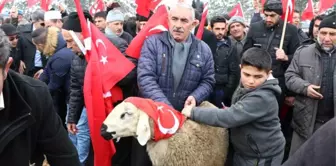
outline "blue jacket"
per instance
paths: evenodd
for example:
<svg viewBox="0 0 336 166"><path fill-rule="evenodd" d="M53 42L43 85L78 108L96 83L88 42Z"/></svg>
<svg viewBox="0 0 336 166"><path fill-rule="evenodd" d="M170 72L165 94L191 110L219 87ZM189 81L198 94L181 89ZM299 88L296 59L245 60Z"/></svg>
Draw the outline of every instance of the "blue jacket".
<svg viewBox="0 0 336 166"><path fill-rule="evenodd" d="M172 57L173 49L168 39L168 32L162 32L162 33L150 36L145 42L142 48L140 58L138 62L138 73L137 78L140 94L145 98L149 98L155 101L163 102L181 111L188 96L193 96L198 104L206 100L213 90L215 82L214 73L214 63L211 51L207 44L197 39L192 34L192 45L191 45L185 69L182 76L180 83L177 87L176 91L174 91L174 83L172 71Z"/></svg>
<svg viewBox="0 0 336 166"><path fill-rule="evenodd" d="M40 78L40 80L46 83L53 97L54 97L54 93L62 92L62 94L65 94L65 99L67 102L69 97L70 77L70 72L71 64L72 60L75 55L71 50L66 47L66 43L61 34L59 33L57 37L57 46L54 53L49 59L43 73ZM50 39L53 40L55 39Z"/></svg>

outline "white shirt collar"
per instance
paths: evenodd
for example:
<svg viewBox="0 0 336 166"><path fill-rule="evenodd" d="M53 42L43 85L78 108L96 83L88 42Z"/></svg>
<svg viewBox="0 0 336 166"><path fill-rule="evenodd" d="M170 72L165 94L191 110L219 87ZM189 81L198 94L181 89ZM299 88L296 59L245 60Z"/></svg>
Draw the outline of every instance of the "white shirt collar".
<svg viewBox="0 0 336 166"><path fill-rule="evenodd" d="M2 92L0 95L0 110L3 110L5 107L3 94Z"/></svg>

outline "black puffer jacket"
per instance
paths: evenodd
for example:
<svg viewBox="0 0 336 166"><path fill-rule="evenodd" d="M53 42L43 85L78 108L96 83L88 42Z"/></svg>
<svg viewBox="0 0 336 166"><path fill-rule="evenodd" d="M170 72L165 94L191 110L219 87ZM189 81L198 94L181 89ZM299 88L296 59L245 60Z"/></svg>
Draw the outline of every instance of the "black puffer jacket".
<svg viewBox="0 0 336 166"><path fill-rule="evenodd" d="M75 56L73 60L70 73L71 77L70 90L69 110L67 121L69 123L73 123L77 124L84 106L84 98L83 91L84 79L85 71L87 63L83 56ZM126 77L116 84L122 89L124 98L131 96L137 95L136 72L136 66ZM137 66L137 60L126 55L125 52L128 46L126 42L122 39L118 37L108 37L111 42L133 63Z"/></svg>
<svg viewBox="0 0 336 166"><path fill-rule="evenodd" d="M252 24L249 31L247 35L246 42L244 46L243 52L252 47L260 47L267 50L270 53L272 60L272 69L273 73L272 73L274 77L279 79L279 84L283 91L286 91L285 83L284 74L290 63L297 48L299 47L300 43L298 36L298 31L295 26L291 24L287 24L285 36L284 41L283 49L286 55L288 55L288 61L282 61L276 60L276 49L274 48L279 48L284 23L281 19L276 26L272 28L266 28L264 21L260 21ZM268 48L267 49L269 38L274 30L274 36Z"/></svg>

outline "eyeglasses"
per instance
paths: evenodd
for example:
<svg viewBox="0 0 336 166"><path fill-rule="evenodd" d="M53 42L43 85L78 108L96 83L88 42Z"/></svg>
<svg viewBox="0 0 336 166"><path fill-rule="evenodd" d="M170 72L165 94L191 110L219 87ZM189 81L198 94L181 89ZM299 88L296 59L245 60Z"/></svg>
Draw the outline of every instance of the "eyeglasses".
<svg viewBox="0 0 336 166"><path fill-rule="evenodd" d="M19 39L19 36L11 36L10 38L9 36L9 41L12 41L16 39Z"/></svg>

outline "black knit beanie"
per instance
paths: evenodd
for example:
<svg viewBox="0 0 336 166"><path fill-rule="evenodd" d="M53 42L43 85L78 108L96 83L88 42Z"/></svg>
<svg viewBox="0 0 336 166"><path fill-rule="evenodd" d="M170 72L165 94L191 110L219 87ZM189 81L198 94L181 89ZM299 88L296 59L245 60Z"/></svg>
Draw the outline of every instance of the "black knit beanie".
<svg viewBox="0 0 336 166"><path fill-rule="evenodd" d="M264 5L264 11L272 11L276 13L281 16L283 13L282 2L279 0L267 0Z"/></svg>
<svg viewBox="0 0 336 166"><path fill-rule="evenodd" d="M324 28L331 28L336 29L336 13L333 13L329 15L322 20L319 26L319 29Z"/></svg>
<svg viewBox="0 0 336 166"><path fill-rule="evenodd" d="M66 30L71 30L75 32L82 32L82 31L80 23L79 17L77 12L73 12L71 13L70 13L67 19L64 23L62 28ZM92 17L88 12L84 11L84 15L85 19L89 19L90 22L94 22L93 21Z"/></svg>

